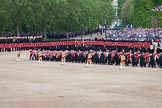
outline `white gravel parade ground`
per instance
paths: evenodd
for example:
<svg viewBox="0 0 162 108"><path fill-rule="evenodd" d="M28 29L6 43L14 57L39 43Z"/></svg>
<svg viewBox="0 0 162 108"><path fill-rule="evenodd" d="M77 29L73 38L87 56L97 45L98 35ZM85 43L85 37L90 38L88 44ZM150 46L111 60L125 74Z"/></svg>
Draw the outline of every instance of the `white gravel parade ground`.
<svg viewBox="0 0 162 108"><path fill-rule="evenodd" d="M39 64L37 61L32 61L28 60L29 52L25 51L26 52L21 52L21 62L15 62L17 52L13 52L9 53L6 52L0 53L0 108L162 108L162 69L158 68L146 68L134 67L134 68L130 66L125 68L125 70L119 70L119 67L114 66L102 65L93 65L90 67L85 67L85 64L65 63L67 64L63 65L59 62L43 62Z"/></svg>

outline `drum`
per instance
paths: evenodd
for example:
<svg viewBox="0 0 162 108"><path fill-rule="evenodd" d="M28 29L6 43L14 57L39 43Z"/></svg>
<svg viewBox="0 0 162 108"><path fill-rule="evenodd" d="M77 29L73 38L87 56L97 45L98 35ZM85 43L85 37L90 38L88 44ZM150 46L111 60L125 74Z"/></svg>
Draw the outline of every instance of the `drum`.
<svg viewBox="0 0 162 108"><path fill-rule="evenodd" d="M154 48L154 46L152 45L150 45L150 50L153 50Z"/></svg>

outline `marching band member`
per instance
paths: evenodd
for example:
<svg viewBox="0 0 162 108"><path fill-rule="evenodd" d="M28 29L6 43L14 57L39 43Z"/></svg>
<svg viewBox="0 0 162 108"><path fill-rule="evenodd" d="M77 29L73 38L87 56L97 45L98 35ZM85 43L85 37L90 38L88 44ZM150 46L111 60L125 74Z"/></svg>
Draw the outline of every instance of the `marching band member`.
<svg viewBox="0 0 162 108"><path fill-rule="evenodd" d="M62 65L65 64L66 58L66 54L63 50L61 57L61 58L62 64L61 62Z"/></svg>
<svg viewBox="0 0 162 108"><path fill-rule="evenodd" d="M19 51L17 55L17 57L16 62L20 62L20 56L21 52Z"/></svg>
<svg viewBox="0 0 162 108"><path fill-rule="evenodd" d="M142 52L139 59L140 63L140 67L146 67L145 57L144 56L143 52Z"/></svg>
<svg viewBox="0 0 162 108"><path fill-rule="evenodd" d="M154 67L155 69L155 64L156 66L155 62L156 58L155 59L155 54L153 52L150 57L150 63L149 63L153 69Z"/></svg>
<svg viewBox="0 0 162 108"><path fill-rule="evenodd" d="M38 63L41 63L42 61L42 55L43 57L42 51L38 51Z"/></svg>
<svg viewBox="0 0 162 108"><path fill-rule="evenodd" d="M87 65L86 66L90 65L91 67L92 61L92 54L90 53L88 53L87 61Z"/></svg>
<svg viewBox="0 0 162 108"><path fill-rule="evenodd" d="M124 69L125 67L125 59L126 59L123 53L121 53L120 59L121 57L120 65L120 69Z"/></svg>

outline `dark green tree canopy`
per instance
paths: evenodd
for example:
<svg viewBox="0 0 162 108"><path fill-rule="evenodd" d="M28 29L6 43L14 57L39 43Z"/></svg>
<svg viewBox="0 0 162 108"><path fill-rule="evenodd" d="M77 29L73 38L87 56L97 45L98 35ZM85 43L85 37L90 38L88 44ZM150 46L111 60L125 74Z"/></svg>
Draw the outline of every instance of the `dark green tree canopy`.
<svg viewBox="0 0 162 108"><path fill-rule="evenodd" d="M127 23L132 24L133 24L134 27L162 27L162 12L159 11L159 12L152 11L151 9L156 6L161 6L162 4L162 0L119 0L119 6L120 18L123 22L124 23L129 24Z"/></svg>
<svg viewBox="0 0 162 108"><path fill-rule="evenodd" d="M37 32L52 32L50 31L61 32L80 31L88 29L94 29L100 24L105 24L110 25L111 23L114 19L114 10L112 6L112 0L0 0L0 30L1 32L6 31L14 32L19 34L19 32L32 32L30 31Z"/></svg>

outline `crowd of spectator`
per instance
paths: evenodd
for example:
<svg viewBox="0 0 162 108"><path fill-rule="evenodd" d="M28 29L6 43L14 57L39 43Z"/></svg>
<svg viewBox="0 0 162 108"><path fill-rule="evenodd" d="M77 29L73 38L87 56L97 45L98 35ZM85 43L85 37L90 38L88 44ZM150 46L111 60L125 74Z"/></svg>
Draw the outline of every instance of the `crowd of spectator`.
<svg viewBox="0 0 162 108"><path fill-rule="evenodd" d="M47 33L47 37L49 38L62 39L67 39L79 36L88 35L89 34L96 33L100 30L85 30L87 31L73 32L67 32L61 33L53 32Z"/></svg>
<svg viewBox="0 0 162 108"><path fill-rule="evenodd" d="M153 43L153 42L158 41L156 42L161 43L162 37L162 28L136 28L138 29L134 28L123 28L125 29L117 30L108 30L107 33L106 38L107 40L116 41L138 41L145 42L145 41Z"/></svg>
<svg viewBox="0 0 162 108"><path fill-rule="evenodd" d="M20 33L20 35L19 36L15 36L18 35L11 32L1 32L0 35L0 43L8 44L11 43L29 43L42 42L43 40L43 38L45 35L44 33ZM99 31L97 30L86 30L88 31L74 32L66 32L62 33L54 32L49 32L46 34L47 36L47 38L55 39L56 40L66 39L66 40L74 37L87 35L89 34L96 33Z"/></svg>
<svg viewBox="0 0 162 108"><path fill-rule="evenodd" d="M107 41L126 42L148 42L152 43L157 42L157 44L161 44L162 40L162 28L127 28L129 27L118 30L111 30L107 29L107 32L102 31L98 30L90 31L74 32L60 33L53 32L49 33L47 33L47 37L59 40L61 39L68 40L72 37L82 36L81 37L82 37L88 34L94 33L98 33L98 34L95 40L103 40ZM39 42L43 42L44 33L43 35L43 33L31 34L32 33L25 34L21 33L20 36L15 36L14 34L10 33L0 33L0 43L30 43ZM106 37L105 35L106 32ZM78 38L80 39L82 38Z"/></svg>
<svg viewBox="0 0 162 108"><path fill-rule="evenodd" d="M162 11L162 6L155 6L157 7L153 7L152 10L153 11Z"/></svg>
<svg viewBox="0 0 162 108"><path fill-rule="evenodd" d="M4 44L17 43L29 43L42 42L43 40L43 34L41 33L25 33L23 32L18 35L20 36L17 36L17 34L10 32L1 32L0 35L0 44Z"/></svg>
<svg viewBox="0 0 162 108"><path fill-rule="evenodd" d="M17 43L29 43L42 42L43 40L43 36L10 36L8 37L0 37L0 43L3 44Z"/></svg>

